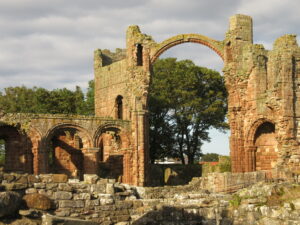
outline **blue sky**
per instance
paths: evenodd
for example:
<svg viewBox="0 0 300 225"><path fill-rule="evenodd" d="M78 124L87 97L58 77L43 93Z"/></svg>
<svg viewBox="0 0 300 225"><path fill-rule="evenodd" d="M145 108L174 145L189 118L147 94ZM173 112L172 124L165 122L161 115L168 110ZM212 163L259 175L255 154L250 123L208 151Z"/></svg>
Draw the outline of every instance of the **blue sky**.
<svg viewBox="0 0 300 225"><path fill-rule="evenodd" d="M14 86L25 85L30 87L39 86L50 89L66 87L72 89L77 85L86 88L89 80L93 79L93 52L96 48L105 49L125 48L125 32L128 26L134 24L139 25L143 33L151 35L153 39L159 42L171 36L182 33L199 33L218 40L223 40L228 26L229 16L239 13L250 15L254 22L254 42L265 45L266 49L271 49L274 40L284 34L298 34L300 25L300 1L294 0L208 0L146 0L113 0L107 1L99 0L0 0L0 90L8 86ZM170 49L165 55L183 59L188 58L194 60L197 65L209 67L221 71L222 67L222 62L215 53L199 45L186 44ZM228 135L212 134L213 147L204 147L204 151L217 152L228 155Z"/></svg>

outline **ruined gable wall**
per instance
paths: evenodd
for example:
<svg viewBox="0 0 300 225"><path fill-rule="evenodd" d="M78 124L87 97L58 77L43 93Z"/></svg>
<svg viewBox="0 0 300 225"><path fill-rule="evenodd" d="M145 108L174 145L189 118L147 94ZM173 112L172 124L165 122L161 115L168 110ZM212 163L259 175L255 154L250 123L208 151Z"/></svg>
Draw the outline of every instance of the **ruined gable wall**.
<svg viewBox="0 0 300 225"><path fill-rule="evenodd" d="M113 58L108 58L114 53L103 54L102 50L95 50L95 59L94 63L95 71L95 112L96 116L116 118L116 99L118 95L122 96L124 100L123 105L124 109L123 116L124 119L128 119L128 112L126 100L127 98L125 97L127 88L128 79L126 75L126 60L122 59L124 52L122 51L119 56L117 53L113 54L118 55Z"/></svg>

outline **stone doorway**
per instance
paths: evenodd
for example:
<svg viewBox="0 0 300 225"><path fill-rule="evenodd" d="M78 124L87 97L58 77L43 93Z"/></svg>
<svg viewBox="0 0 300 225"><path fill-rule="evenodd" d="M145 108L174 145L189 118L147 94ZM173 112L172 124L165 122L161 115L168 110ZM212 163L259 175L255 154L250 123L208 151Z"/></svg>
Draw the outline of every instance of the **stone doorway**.
<svg viewBox="0 0 300 225"><path fill-rule="evenodd" d="M259 126L255 134L255 145L256 149L255 154L255 170L269 170L274 168L276 164L278 156L277 142L275 134L275 126L274 124L269 122L265 122Z"/></svg>

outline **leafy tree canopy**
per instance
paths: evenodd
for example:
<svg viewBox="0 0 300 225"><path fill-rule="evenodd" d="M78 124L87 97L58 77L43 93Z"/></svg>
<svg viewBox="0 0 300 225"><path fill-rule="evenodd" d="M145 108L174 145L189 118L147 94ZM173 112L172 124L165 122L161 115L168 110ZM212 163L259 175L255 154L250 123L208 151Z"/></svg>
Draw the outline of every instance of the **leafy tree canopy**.
<svg viewBox="0 0 300 225"><path fill-rule="evenodd" d="M55 89L50 91L46 89L37 87L29 88L24 86L18 87L11 87L5 88L3 93L0 91L0 108L4 111L8 113L40 113L63 114L69 114L94 115L94 102L93 89L94 82L90 80L88 90L86 96L80 87L76 86L75 91L72 91L65 88L59 89Z"/></svg>
<svg viewBox="0 0 300 225"><path fill-rule="evenodd" d="M175 58L165 58L157 61L154 65L153 70L152 83L150 88L149 105L150 117L149 115L150 131L150 156L152 160L159 159L169 156L180 158L184 163L184 155L188 156L188 163L193 163L195 159L201 155L201 147L204 141L209 141L208 130L213 127L223 131L228 128L225 118L227 110L227 95L223 78L218 72L205 68L197 66L190 60L185 60L179 61Z"/></svg>
<svg viewBox="0 0 300 225"><path fill-rule="evenodd" d="M215 153L205 153L207 154L203 154L201 157L201 161L206 162L218 162L219 160L219 154Z"/></svg>

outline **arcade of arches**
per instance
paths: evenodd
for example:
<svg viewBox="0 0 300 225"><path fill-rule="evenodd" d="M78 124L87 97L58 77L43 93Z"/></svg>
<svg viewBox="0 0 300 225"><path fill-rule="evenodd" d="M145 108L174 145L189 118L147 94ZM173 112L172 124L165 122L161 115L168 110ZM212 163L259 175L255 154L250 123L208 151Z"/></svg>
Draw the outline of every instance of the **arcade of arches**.
<svg viewBox="0 0 300 225"><path fill-rule="evenodd" d="M251 17L243 15L235 15L230 18L229 27L224 40L215 40L199 34L181 34L170 38L160 43L156 43L150 36L141 33L138 26L129 26L126 35L126 50L118 49L114 52L99 49L94 52L95 92L95 117L87 116L70 116L7 114L1 115L0 137L5 143L5 162L4 169L8 171L20 171L32 173L65 173L72 177L81 177L85 173L101 173L116 178L125 183L136 185L146 185L149 181L149 141L147 111L147 100L152 65L161 54L173 46L189 42L206 46L219 55L224 62L223 69L228 96L228 116L231 133L230 140L230 148L232 164L232 172L245 172L259 170L273 170L284 169L290 171L300 171L300 103L300 50L294 35L284 35L275 41L272 50L267 50L260 44L253 44L253 30Z"/></svg>

